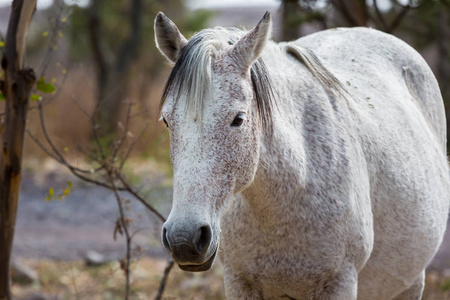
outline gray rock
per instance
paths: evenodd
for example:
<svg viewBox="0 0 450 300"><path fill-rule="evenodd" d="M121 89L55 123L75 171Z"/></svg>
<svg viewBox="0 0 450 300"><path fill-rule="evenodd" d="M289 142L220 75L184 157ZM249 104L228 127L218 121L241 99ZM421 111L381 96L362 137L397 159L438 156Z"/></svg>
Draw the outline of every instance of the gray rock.
<svg viewBox="0 0 450 300"><path fill-rule="evenodd" d="M100 253L92 250L87 250L89 251L86 251L84 256L86 265L91 266L98 266L106 263L107 261L104 256Z"/></svg>

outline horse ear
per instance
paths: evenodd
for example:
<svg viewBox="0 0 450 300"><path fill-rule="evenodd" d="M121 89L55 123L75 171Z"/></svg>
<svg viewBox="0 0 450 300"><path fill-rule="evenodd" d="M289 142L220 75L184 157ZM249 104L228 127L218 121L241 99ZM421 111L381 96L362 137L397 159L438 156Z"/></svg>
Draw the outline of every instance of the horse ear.
<svg viewBox="0 0 450 300"><path fill-rule="evenodd" d="M255 27L251 30L237 42L231 52L231 55L237 59L241 66L245 69L249 69L254 61L259 57L271 35L272 23L270 13L266 12L262 18Z"/></svg>
<svg viewBox="0 0 450 300"><path fill-rule="evenodd" d="M159 12L155 19L154 26L156 46L164 56L168 58L172 63L175 63L178 57L181 50L187 43L186 39L180 32L175 24L167 17L161 12Z"/></svg>

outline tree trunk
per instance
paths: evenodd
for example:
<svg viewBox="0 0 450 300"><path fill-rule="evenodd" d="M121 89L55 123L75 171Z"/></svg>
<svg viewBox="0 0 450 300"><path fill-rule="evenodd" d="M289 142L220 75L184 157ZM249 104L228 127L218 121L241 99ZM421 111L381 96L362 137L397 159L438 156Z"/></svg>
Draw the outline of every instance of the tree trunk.
<svg viewBox="0 0 450 300"><path fill-rule="evenodd" d="M29 68L23 68L25 45L29 24L36 7L36 0L14 0L8 27L5 51L1 63L5 76L5 81L1 82L0 86L6 102L2 137L0 161L0 300L12 299L10 287L10 264L20 185L23 145L29 98L30 93L35 81L35 76L33 70Z"/></svg>
<svg viewBox="0 0 450 300"><path fill-rule="evenodd" d="M369 18L366 1L364 0L330 0L336 10L338 11L342 20L338 21L338 25L344 24L347 26L367 26Z"/></svg>
<svg viewBox="0 0 450 300"><path fill-rule="evenodd" d="M137 52L141 39L141 35L142 28L141 24L143 9L143 0L132 0L130 9L129 20L130 33L127 39L125 39L116 52L106 56L103 45L103 36L101 32L101 11L103 6L108 4L103 0L93 0L89 12L89 31L90 41L94 57L94 62L97 69L97 91L98 111L96 117L98 127L97 132L101 138L114 136L117 132L117 126L122 110L122 104L126 97L127 81L131 64ZM111 58L108 61L107 57Z"/></svg>
<svg viewBox="0 0 450 300"><path fill-rule="evenodd" d="M117 132L118 125L117 124L120 119L121 113L123 110L123 106L127 93L126 89L127 87L127 78L128 72L119 72L113 68L106 75L107 79L99 82L98 89L98 102L99 100L97 121L99 126L98 131L99 135L103 138L108 137L113 138L115 133Z"/></svg>
<svg viewBox="0 0 450 300"><path fill-rule="evenodd" d="M297 39L299 37L298 33L298 29L299 25L297 21L299 10L299 5L298 0L282 0L282 14L283 18L282 23L282 41L289 41Z"/></svg>

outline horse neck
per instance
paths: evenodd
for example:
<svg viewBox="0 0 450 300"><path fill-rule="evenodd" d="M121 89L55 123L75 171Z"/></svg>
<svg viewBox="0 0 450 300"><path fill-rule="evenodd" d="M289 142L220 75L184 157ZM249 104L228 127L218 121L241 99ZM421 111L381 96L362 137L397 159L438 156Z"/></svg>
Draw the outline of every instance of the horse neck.
<svg viewBox="0 0 450 300"><path fill-rule="evenodd" d="M286 213L296 209L296 205L290 202L297 200L301 197L302 186L306 179L305 156L302 137L299 134L295 139L287 133L293 130L280 131L281 128L274 128L274 132L272 137L265 140L261 146L259 166L252 183L249 187L242 192L243 198L237 201L244 201L249 212L257 219L259 219L266 224L272 224L275 226L277 222L286 216ZM276 127L281 127L279 123Z"/></svg>
<svg viewBox="0 0 450 300"><path fill-rule="evenodd" d="M331 149L339 137L336 133L336 125L333 120L334 110L333 105L320 83L313 79L309 71L300 64L294 62L285 55L281 60L280 53L275 53L276 60L264 59L271 73L276 95L277 106L273 111L273 136L263 136L260 152L260 164L252 184L242 192L243 198L236 201L243 201L248 214L254 216L256 220L261 220L264 224L276 227L278 222L286 222L290 216L297 219L306 211L309 204L302 200L307 184L313 179L311 174L317 174L315 161L320 160L320 156L324 156L326 149Z"/></svg>

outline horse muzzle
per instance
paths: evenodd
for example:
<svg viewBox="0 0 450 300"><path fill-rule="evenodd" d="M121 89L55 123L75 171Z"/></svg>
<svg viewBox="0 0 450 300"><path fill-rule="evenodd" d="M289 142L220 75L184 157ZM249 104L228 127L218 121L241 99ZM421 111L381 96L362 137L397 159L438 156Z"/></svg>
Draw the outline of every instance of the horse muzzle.
<svg viewBox="0 0 450 300"><path fill-rule="evenodd" d="M198 226L196 230L186 230L186 228L175 230L169 225L165 223L162 234L162 241L165 248L182 270L186 271L195 272L205 271L211 268L216 255L218 247L216 243L214 251L211 251L212 241L212 231L209 225Z"/></svg>
<svg viewBox="0 0 450 300"><path fill-rule="evenodd" d="M204 263L202 264L181 264L177 263L181 270L185 271L194 272L199 272L206 271L210 269L215 259L217 252L218 247L216 247L216 249L209 259Z"/></svg>

